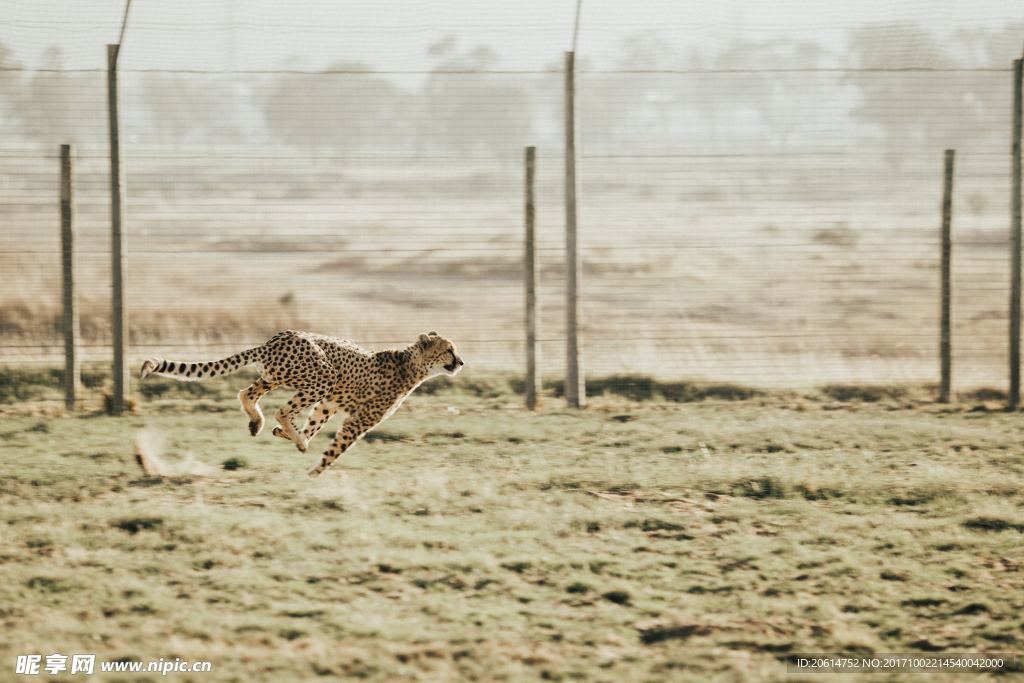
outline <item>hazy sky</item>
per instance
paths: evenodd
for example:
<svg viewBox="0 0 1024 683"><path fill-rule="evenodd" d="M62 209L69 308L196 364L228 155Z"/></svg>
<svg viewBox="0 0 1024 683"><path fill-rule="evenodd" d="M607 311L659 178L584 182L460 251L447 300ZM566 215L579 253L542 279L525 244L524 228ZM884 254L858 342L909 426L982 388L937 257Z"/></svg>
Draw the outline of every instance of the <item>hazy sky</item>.
<svg viewBox="0 0 1024 683"><path fill-rule="evenodd" d="M383 70L413 70L426 67L426 48L447 36L455 36L462 47L489 46L499 55L501 68L532 69L555 63L570 45L575 0L431 0L426 2L299 0L134 0L122 57L124 68L229 69L319 68L335 61L359 61ZM848 29L869 22L910 22L943 36L961 28L995 28L1024 21L1024 2L1015 0L848 0L839 3L815 0L618 1L584 0L578 53L599 63L609 60L625 35L656 29L683 53L692 47L709 54L737 38L761 39L775 37L817 41L840 49ZM105 65L104 44L116 41L124 0L1 0L0 5L0 38L26 66L40 66L47 46L60 46L65 68L95 68Z"/></svg>

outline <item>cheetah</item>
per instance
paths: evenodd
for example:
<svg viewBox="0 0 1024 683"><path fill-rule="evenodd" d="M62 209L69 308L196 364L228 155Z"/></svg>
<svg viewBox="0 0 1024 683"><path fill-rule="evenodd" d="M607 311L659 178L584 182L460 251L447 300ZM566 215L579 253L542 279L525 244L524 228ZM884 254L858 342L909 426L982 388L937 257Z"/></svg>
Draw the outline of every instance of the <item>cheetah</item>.
<svg viewBox="0 0 1024 683"><path fill-rule="evenodd" d="M255 438L264 427L264 415L259 405L260 398L276 388L285 387L298 392L274 415L278 424L272 431L273 435L292 441L300 452L306 452L309 443L333 415L342 411L346 418L317 465L308 474L312 477L319 476L360 438L392 414L423 381L442 374L454 376L465 366L453 342L432 331L419 336L417 341L404 348L370 352L349 341L306 332L287 330L275 335L265 343L217 361L174 361L152 357L143 363L140 375L144 379L152 373L190 382L233 373L255 363L260 371L260 378L238 393L242 409L249 418L249 432ZM312 407L302 429L298 430L293 421L297 414Z"/></svg>

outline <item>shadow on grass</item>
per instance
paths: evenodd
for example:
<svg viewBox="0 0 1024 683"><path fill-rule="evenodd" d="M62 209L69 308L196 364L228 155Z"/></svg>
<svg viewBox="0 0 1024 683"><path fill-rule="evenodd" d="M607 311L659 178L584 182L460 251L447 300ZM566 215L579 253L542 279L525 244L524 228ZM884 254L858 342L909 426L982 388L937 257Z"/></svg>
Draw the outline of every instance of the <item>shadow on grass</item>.
<svg viewBox="0 0 1024 683"><path fill-rule="evenodd" d="M63 367L25 367L9 366L0 366L0 402L6 402L37 399L49 390L63 391L65 373ZM87 389L95 389L103 386L110 376L109 369L101 367L91 367L80 370L81 384Z"/></svg>
<svg viewBox="0 0 1024 683"><path fill-rule="evenodd" d="M587 377L586 388L587 397L614 396L637 402L662 401L673 403L690 403L706 401L746 401L754 399L792 400L798 396L805 400L834 401L845 403L925 403L935 399L936 387L932 385L899 385L840 383L827 384L810 393L798 394L790 390L757 388L736 383L689 380L661 380L648 375L624 373L600 377ZM512 399L525 395L525 383L522 376L493 372L478 375L465 373L455 378L444 376L425 383L417 389L417 394L463 396L485 400ZM0 404L38 400L57 400L63 395L63 368L4 365L0 367ZM230 399L250 379L243 377L220 377L204 382L183 382L168 378L153 377L136 384L138 395L145 402L205 399L215 400ZM111 383L109 365L93 364L81 370L84 389L101 392ZM956 399L969 403L1005 402L1006 392L993 388L980 388L959 393ZM543 381L543 393L557 399L565 396L564 380L550 378Z"/></svg>

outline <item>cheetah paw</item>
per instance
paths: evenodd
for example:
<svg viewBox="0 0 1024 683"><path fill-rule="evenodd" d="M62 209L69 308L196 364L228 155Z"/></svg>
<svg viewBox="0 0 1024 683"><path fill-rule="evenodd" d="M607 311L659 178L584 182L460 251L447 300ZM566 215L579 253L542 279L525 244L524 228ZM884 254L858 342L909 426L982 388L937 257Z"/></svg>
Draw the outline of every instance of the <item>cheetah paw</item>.
<svg viewBox="0 0 1024 683"><path fill-rule="evenodd" d="M299 451L303 453L307 452L307 444L296 443L290 438L280 426L275 426L272 432L273 435L278 437L295 443L296 447Z"/></svg>
<svg viewBox="0 0 1024 683"><path fill-rule="evenodd" d="M249 429L251 436L256 437L260 433L264 425L264 419L260 419L258 420L250 420L249 425Z"/></svg>

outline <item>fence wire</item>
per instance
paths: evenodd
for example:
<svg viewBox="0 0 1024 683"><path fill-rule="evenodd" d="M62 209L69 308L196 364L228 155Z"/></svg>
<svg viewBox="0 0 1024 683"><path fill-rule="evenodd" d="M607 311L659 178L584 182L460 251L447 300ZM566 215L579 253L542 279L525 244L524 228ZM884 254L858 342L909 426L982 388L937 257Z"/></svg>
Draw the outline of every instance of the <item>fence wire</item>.
<svg viewBox="0 0 1024 683"><path fill-rule="evenodd" d="M957 33L947 42L909 24L854 24L838 42L834 29L802 25L795 40L689 35L683 47L659 37L653 26L595 22L580 29L610 37L608 52L582 59L577 79L584 364L588 376L622 373L732 381L755 385L936 381L938 371L940 215L943 149L957 148L953 227L953 334L955 386L1004 385L1008 328L1011 69L1024 35L1024 23ZM127 218L130 357L214 358L260 342L281 328L308 329L378 347L404 344L432 328L459 342L470 368L521 371L524 365L523 262L523 146L537 145L537 225L540 260L541 366L545 375L560 375L564 365L563 77L558 50L533 64L503 64L485 40L508 35L514 26L454 24L430 30L465 30L478 37L481 46L444 38L414 57L336 61L317 68L187 58L175 69L167 36L187 41L191 23L143 16L128 29L120 79ZM110 358L110 267L106 73L80 43L110 21L74 24L14 2L1 23L19 46L45 28L70 38L67 56L55 48L32 61L3 46L11 36L0 30L0 272L0 363L57 363L62 358L58 144L74 143L75 215L84 360L100 362ZM202 28L240 41L275 28L275 22L229 17ZM280 29L297 43L327 29L295 18ZM526 16L521 29L546 36L565 25ZM415 31L419 25L373 27L368 21L353 32Z"/></svg>

